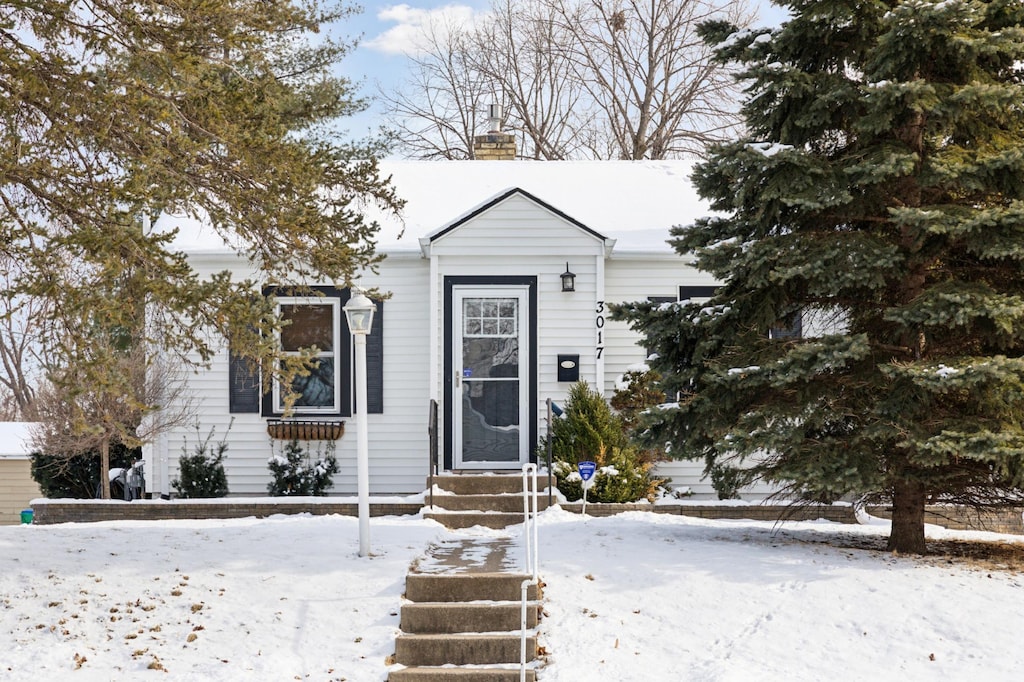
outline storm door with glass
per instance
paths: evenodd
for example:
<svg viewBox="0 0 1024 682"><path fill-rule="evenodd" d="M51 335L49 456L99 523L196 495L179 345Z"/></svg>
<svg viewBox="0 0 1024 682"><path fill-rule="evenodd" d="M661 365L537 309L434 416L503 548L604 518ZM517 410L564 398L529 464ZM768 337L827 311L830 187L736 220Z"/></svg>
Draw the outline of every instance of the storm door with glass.
<svg viewBox="0 0 1024 682"><path fill-rule="evenodd" d="M528 403L528 292L526 288L474 288L454 289L453 312L454 371L453 418L455 467L463 469L488 469L519 468L528 458L526 407Z"/></svg>

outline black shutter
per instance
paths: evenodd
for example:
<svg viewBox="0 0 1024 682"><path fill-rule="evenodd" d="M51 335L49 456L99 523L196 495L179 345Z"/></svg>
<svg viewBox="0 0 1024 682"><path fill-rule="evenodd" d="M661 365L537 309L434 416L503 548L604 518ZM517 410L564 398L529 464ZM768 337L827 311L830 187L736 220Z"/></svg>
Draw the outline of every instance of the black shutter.
<svg viewBox="0 0 1024 682"><path fill-rule="evenodd" d="M711 298L715 293L718 287L716 286L679 286L679 301L685 301L694 298Z"/></svg>
<svg viewBox="0 0 1024 682"><path fill-rule="evenodd" d="M384 301L376 301L377 308L371 330L367 338L366 350L367 362L367 413L383 414L383 367L384 363L383 330L384 323L383 316Z"/></svg>
<svg viewBox="0 0 1024 682"><path fill-rule="evenodd" d="M260 376L257 368L248 360L229 351L229 413L259 413L261 408Z"/></svg>

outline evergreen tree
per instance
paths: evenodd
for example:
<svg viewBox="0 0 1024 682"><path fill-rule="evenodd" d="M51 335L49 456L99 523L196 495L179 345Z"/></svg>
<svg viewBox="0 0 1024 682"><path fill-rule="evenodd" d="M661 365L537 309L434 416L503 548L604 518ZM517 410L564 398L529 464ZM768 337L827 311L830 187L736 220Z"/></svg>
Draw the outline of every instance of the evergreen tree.
<svg viewBox="0 0 1024 682"><path fill-rule="evenodd" d="M740 33L723 24L705 24L705 36L719 45L719 57L745 67L747 138L718 148L694 175L699 190L719 215L673 231L676 250L697 253L699 266L724 282L711 302L665 310L643 303L618 310L658 349L651 368L662 373L665 393L681 395L677 408L657 411L649 436L655 442L675 441L674 454L706 458L709 466L736 465L746 476L780 484L810 500L829 500L852 494L892 502L891 551L925 552L923 515L926 502L995 504L1021 500L1024 470L1024 103L1024 5L1016 1L930 0L855 2L789 2L792 18L779 29ZM796 314L803 319L803 338L767 333Z"/></svg>
<svg viewBox="0 0 1024 682"><path fill-rule="evenodd" d="M584 381L579 381L571 386L566 397L563 416L551 422L552 458L575 464L581 461L594 461L601 467L606 464L605 458L613 449L625 446L627 441L621 419L613 413L604 398Z"/></svg>
<svg viewBox="0 0 1024 682"><path fill-rule="evenodd" d="M117 370L115 353L96 357L95 332L121 328L146 334L134 341L141 347L166 350L168 356L204 362L213 357L220 337L230 337L235 353L261 363L266 375L280 372L285 386L309 359L275 358L274 329L279 325L267 300L251 295L266 283L351 282L355 273L380 261L374 244L377 225L365 218L364 205L399 206L392 189L378 174L375 157L382 150L377 140L347 141L338 121L365 108L348 79L337 76L337 64L352 46L323 34L354 11L345 5L304 0L188 0L161 2L47 0L7 3L0 10L0 255L20 265L15 280L0 294L8 299L23 295L50 302L48 332L37 339L53 365L74 369L76 383L111 388L110 394L128 394ZM164 210L203 220L255 270L251 281L239 280L230 272L203 272L174 245L171 229L145 229ZM148 310L144 329L137 324L142 305Z"/></svg>

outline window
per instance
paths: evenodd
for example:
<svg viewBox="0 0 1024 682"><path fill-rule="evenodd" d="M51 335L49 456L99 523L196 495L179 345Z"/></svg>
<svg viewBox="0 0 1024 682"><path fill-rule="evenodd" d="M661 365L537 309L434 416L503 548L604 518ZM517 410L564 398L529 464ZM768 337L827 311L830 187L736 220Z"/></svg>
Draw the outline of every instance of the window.
<svg viewBox="0 0 1024 682"><path fill-rule="evenodd" d="M326 286L314 286L315 293L292 296L285 290L269 287L262 292L266 296L275 296L279 314L291 323L283 328L279 338L283 353L296 354L302 349L315 348L317 361L308 377L297 377L291 388L300 395L293 407L295 415L333 417L344 417L352 415L354 384L351 336L348 330L343 308L350 295L349 290ZM259 413L266 417L280 417L283 412L283 386L275 385L266 394L262 393L259 368L233 353L229 347L228 397L230 413ZM383 301L375 301L377 308L371 332L367 338L367 412L383 413L383 384L384 362L383 331L385 326Z"/></svg>
<svg viewBox="0 0 1024 682"><path fill-rule="evenodd" d="M798 339L802 338L802 316L799 310L778 321L769 329L768 333L769 339L779 340Z"/></svg>
<svg viewBox="0 0 1024 682"><path fill-rule="evenodd" d="M682 302L691 302L695 303L702 302L713 296L717 288L716 286L678 286L678 296L650 296L646 299L651 303L660 304ZM648 359L657 351L647 343L645 343L645 358Z"/></svg>
<svg viewBox="0 0 1024 682"><path fill-rule="evenodd" d="M291 388L298 396L294 404L294 412L301 414L313 414L318 413L337 414L340 409L340 391L342 383L340 373L342 363L338 361L337 352L340 346L342 312L340 299L315 297L303 298L282 297L278 299L278 311L281 318L286 324L281 331L280 340L282 351L289 355L299 355L302 351L314 349L316 360L307 376L296 377ZM274 412L283 412L286 389L276 382L273 392Z"/></svg>

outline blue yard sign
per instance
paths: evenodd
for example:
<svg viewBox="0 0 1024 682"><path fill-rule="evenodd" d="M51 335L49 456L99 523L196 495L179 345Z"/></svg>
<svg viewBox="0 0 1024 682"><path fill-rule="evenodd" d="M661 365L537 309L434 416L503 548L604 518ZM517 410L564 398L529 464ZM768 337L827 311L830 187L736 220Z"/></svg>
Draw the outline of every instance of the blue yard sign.
<svg viewBox="0 0 1024 682"><path fill-rule="evenodd" d="M592 461L582 461L577 464L579 474L583 481L586 482L590 481L594 476L596 469L596 464Z"/></svg>
<svg viewBox="0 0 1024 682"><path fill-rule="evenodd" d="M594 482L593 478L596 471L596 463L592 461L580 461L577 466L579 474L582 480L582 489L583 494L582 499L582 514L586 516L587 492Z"/></svg>

